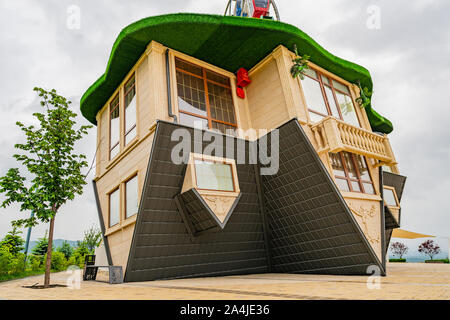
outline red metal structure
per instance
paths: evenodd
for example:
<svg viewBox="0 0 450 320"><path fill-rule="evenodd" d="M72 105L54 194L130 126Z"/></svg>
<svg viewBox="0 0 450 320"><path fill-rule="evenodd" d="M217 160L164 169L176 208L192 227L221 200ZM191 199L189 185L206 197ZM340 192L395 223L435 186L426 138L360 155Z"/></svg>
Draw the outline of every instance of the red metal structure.
<svg viewBox="0 0 450 320"><path fill-rule="evenodd" d="M275 0L228 0L227 6L225 10L225 16L231 16L261 18L265 18L280 21L280 17L278 9ZM271 11L273 8L274 17L271 17ZM233 3L235 3L234 10L233 7Z"/></svg>
<svg viewBox="0 0 450 320"><path fill-rule="evenodd" d="M245 87L251 83L251 81L249 77L248 72L246 69L242 68L240 68L237 73L237 85L241 87Z"/></svg>
<svg viewBox="0 0 450 320"><path fill-rule="evenodd" d="M254 12L253 17L256 18L260 18L268 15L271 2L271 0L253 0L254 8Z"/></svg>

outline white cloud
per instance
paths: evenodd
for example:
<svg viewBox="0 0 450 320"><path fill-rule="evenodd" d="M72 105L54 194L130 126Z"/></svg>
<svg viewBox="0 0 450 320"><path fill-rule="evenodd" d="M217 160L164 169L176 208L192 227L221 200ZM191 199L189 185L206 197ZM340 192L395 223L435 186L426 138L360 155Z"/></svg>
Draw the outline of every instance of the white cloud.
<svg viewBox="0 0 450 320"><path fill-rule="evenodd" d="M450 178L446 168L449 162L450 112L447 99L449 86L446 80L450 78L450 39L449 2L440 0L400 0L396 1L378 0L327 0L305 1L277 0L282 21L298 26L333 54L361 64L371 71L375 85L374 108L392 120L396 129L390 137L402 172L409 177L403 203L403 221L406 227L421 233L449 235L450 218L446 201ZM188 12L223 14L227 1L195 0L185 1L175 0L159 1L137 0L124 1L114 0L41 0L0 0L0 68L2 75L0 87L2 117L0 117L0 175L15 163L11 158L13 146L22 136L14 124L16 120L31 121L31 112L38 107L32 88L37 85L55 89L72 99L78 112L78 101L85 90L104 72L113 43L122 28L141 18L165 13ZM56 221L56 238L81 239L83 231L98 219L91 185L87 185L85 195L65 207ZM78 5L81 10L81 30L70 30L66 28L67 8L71 5ZM367 7L374 4L381 7L381 30L367 30ZM0 237L9 230L9 222L18 217L17 207L0 210ZM95 132L92 132L79 149L92 157L95 151ZM33 238L41 237L46 227L41 225L33 233Z"/></svg>

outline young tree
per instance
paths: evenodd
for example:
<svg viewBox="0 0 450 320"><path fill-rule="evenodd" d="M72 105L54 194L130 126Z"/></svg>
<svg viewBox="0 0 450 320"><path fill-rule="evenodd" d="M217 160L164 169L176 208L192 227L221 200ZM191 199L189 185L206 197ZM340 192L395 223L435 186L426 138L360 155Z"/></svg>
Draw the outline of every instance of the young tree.
<svg viewBox="0 0 450 320"><path fill-rule="evenodd" d="M84 237L83 241L86 245L90 253L93 254L95 249L96 248L100 245L102 238L102 234L100 230L94 226L92 226L92 227L84 232Z"/></svg>
<svg viewBox="0 0 450 320"><path fill-rule="evenodd" d="M39 239L35 247L34 248L33 247L32 254L38 256L44 256L47 252L48 248L48 244L47 229L44 236L44 237Z"/></svg>
<svg viewBox="0 0 450 320"><path fill-rule="evenodd" d="M441 252L441 249L438 244L437 244L432 240L428 240L419 245L418 251L421 253L429 256L432 261L433 259L433 257Z"/></svg>
<svg viewBox="0 0 450 320"><path fill-rule="evenodd" d="M408 252L409 248L403 243L399 242L395 242L390 245L390 251L395 255L399 256L400 259L402 259L404 255Z"/></svg>
<svg viewBox="0 0 450 320"><path fill-rule="evenodd" d="M49 243L47 253L44 287L49 288L50 282L51 256L55 217L62 205L80 195L86 182L81 170L88 165L85 154L74 154L74 147L76 142L83 138L90 126L81 126L78 130L74 128L76 115L70 108L70 101L60 95L54 90L49 91L39 88L33 89L39 95L44 112L32 114L39 123L38 127L25 125L20 122L16 123L26 135L26 143L14 145L23 153L14 155L15 159L27 169L30 180L20 174L19 168L11 168L4 177L0 177L0 193L4 194L6 198L1 207L6 207L14 203L20 204L20 211L25 212L35 211L35 217L14 221L15 226L36 226L39 222L50 223L49 232Z"/></svg>
<svg viewBox="0 0 450 320"><path fill-rule="evenodd" d="M83 241L78 241L77 244L77 246L74 251L74 254L79 254L79 255L84 257L85 255L89 255L90 253L87 244Z"/></svg>
<svg viewBox="0 0 450 320"><path fill-rule="evenodd" d="M24 248L23 245L25 242L20 235L23 231L19 231L17 227L15 225L12 230L7 234L0 244L0 246L9 246L9 250L13 256L17 256Z"/></svg>
<svg viewBox="0 0 450 320"><path fill-rule="evenodd" d="M89 251L86 245L83 241L77 241L77 246L74 250L73 254L70 258L68 262L68 265L72 265L77 266L81 268L83 268L85 260L85 255L89 255Z"/></svg>
<svg viewBox="0 0 450 320"><path fill-rule="evenodd" d="M71 257L73 253L73 249L71 245L66 241L64 241L61 246L57 248L57 252L62 252L67 260Z"/></svg>

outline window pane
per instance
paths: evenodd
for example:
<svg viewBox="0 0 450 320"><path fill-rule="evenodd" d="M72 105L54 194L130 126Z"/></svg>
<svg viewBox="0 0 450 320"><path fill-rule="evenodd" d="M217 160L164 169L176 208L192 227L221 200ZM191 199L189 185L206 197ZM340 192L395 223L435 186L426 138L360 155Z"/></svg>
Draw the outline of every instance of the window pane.
<svg viewBox="0 0 450 320"><path fill-rule="evenodd" d="M347 180L336 178L336 183L339 189L339 190L344 191L350 191L349 186Z"/></svg>
<svg viewBox="0 0 450 320"><path fill-rule="evenodd" d="M125 132L129 132L130 130L131 129L136 126L136 98L134 97L126 109L125 114L126 124L125 122L126 127L125 128Z"/></svg>
<svg viewBox="0 0 450 320"><path fill-rule="evenodd" d="M128 218L138 213L138 180L137 176L130 180L126 183L126 218Z"/></svg>
<svg viewBox="0 0 450 320"><path fill-rule="evenodd" d="M304 72L304 74L316 79L318 78L317 75L316 71L315 71L312 69L306 69L302 72Z"/></svg>
<svg viewBox="0 0 450 320"><path fill-rule="evenodd" d="M340 115L338 110L338 106L336 104L333 94L332 89L327 86L324 86L328 101L333 116L339 119L340 119Z"/></svg>
<svg viewBox="0 0 450 320"><path fill-rule="evenodd" d="M135 79L134 77L129 81L127 82L124 89L125 93L125 107L127 107L131 102L134 98L136 93L135 84Z"/></svg>
<svg viewBox="0 0 450 320"><path fill-rule="evenodd" d="M120 204L119 189L110 194L109 200L110 198L110 204L109 202L110 208L110 221L109 226L112 227L118 224L120 220Z"/></svg>
<svg viewBox="0 0 450 320"><path fill-rule="evenodd" d="M329 78L323 75L321 75L322 82L325 84L327 84L331 86L331 84Z"/></svg>
<svg viewBox="0 0 450 320"><path fill-rule="evenodd" d="M215 82L228 86L230 86L230 82L229 78L221 75L211 71L206 70L206 78Z"/></svg>
<svg viewBox="0 0 450 320"><path fill-rule="evenodd" d="M113 146L117 143L119 142L119 136L120 138L119 131L120 133L119 115L119 111L117 108L111 115L111 146Z"/></svg>
<svg viewBox="0 0 450 320"><path fill-rule="evenodd" d="M120 146L118 143L112 150L111 148L110 155L110 159L113 159L119 154Z"/></svg>
<svg viewBox="0 0 450 320"><path fill-rule="evenodd" d="M331 163L335 176L346 177L345 171L343 166L340 154L338 154L330 153L330 157Z"/></svg>
<svg viewBox="0 0 450 320"><path fill-rule="evenodd" d="M363 183L364 188L365 192L365 193L370 194L375 194L375 190L374 189L373 184L369 183Z"/></svg>
<svg viewBox="0 0 450 320"><path fill-rule="evenodd" d="M235 129L236 125L236 119L234 111L234 106L233 95L231 89L230 78L217 73L176 58L177 74L178 102L180 112L185 114L180 115L181 123L192 126L194 121L201 121L203 129L215 129L223 132L229 128ZM218 121L228 123L226 124L218 123ZM203 119L198 119L197 116ZM211 123L212 128L209 127Z"/></svg>
<svg viewBox="0 0 450 320"><path fill-rule="evenodd" d="M213 129L217 130L222 133L224 134L228 134L234 136L236 136L236 127L220 123L212 121L214 122L212 123ZM232 132L227 132L230 130L232 130Z"/></svg>
<svg viewBox="0 0 450 320"><path fill-rule="evenodd" d="M211 115L212 119L223 121L231 124L235 124L234 106L231 91L230 89L210 83L208 83L208 88L209 100Z"/></svg>
<svg viewBox="0 0 450 320"><path fill-rule="evenodd" d="M336 91L336 96L338 101L342 116L344 121L350 124L358 127L360 126L356 112L354 108L353 102L351 98L348 96L344 94L337 92Z"/></svg>
<svg viewBox="0 0 450 320"><path fill-rule="evenodd" d="M361 180L366 181L372 181L368 170L367 165L365 158L359 155L354 155L356 163L357 163L360 175L361 175Z"/></svg>
<svg viewBox="0 0 450 320"><path fill-rule="evenodd" d="M178 99L179 106L180 110L199 115L207 117L206 104L205 89L204 82L202 79L177 71L177 77Z"/></svg>
<svg viewBox="0 0 450 320"><path fill-rule="evenodd" d="M227 164L198 160L195 160L195 166L197 183L197 187L200 189L212 190L225 191L234 191L234 186L231 165Z"/></svg>
<svg viewBox="0 0 450 320"><path fill-rule="evenodd" d="M388 206L398 206L398 204L395 198L394 192L392 189L388 189L384 188L384 200Z"/></svg>
<svg viewBox="0 0 450 320"><path fill-rule="evenodd" d="M312 123L316 123L322 121L325 117L316 113L310 111L309 113L310 117Z"/></svg>
<svg viewBox="0 0 450 320"><path fill-rule="evenodd" d="M136 126L136 98L135 79L133 78L126 84L125 89L125 94L126 92L125 99L125 133L127 133L133 128ZM126 143L127 145L127 140Z"/></svg>
<svg viewBox="0 0 450 320"><path fill-rule="evenodd" d="M196 75L199 76L203 76L202 68L195 65L191 63L185 61L178 58L176 58L176 67L183 70Z"/></svg>
<svg viewBox="0 0 450 320"><path fill-rule="evenodd" d="M333 79L333 84L334 88L348 94L349 95L351 95L350 92L349 88L345 85L341 83L334 80Z"/></svg>
<svg viewBox="0 0 450 320"><path fill-rule="evenodd" d="M120 135L119 108L119 96L117 96L112 102L110 106L110 146L111 150L113 148L119 143L120 139Z"/></svg>
<svg viewBox="0 0 450 320"><path fill-rule="evenodd" d="M356 171L351 154L347 152L343 152L344 159L345 163L349 176L349 178L354 179L358 179L358 175L357 175Z"/></svg>
<svg viewBox="0 0 450 320"><path fill-rule="evenodd" d="M308 109L316 111L324 115L328 115L327 107L324 100L319 82L307 77L302 81L302 85L304 92Z"/></svg>
<svg viewBox="0 0 450 320"><path fill-rule="evenodd" d="M133 129L129 131L125 138L125 144L128 145L136 136L136 127L133 128Z"/></svg>
<svg viewBox="0 0 450 320"><path fill-rule="evenodd" d="M254 2L256 7L263 8L267 8L268 4L268 0L255 0Z"/></svg>
<svg viewBox="0 0 450 320"><path fill-rule="evenodd" d="M340 179L337 177L344 177L348 178L351 186L351 190L355 192L363 192L364 187L364 192L368 194L375 194L375 192L371 178L367 168L367 164L364 157L346 152L342 152L338 154L330 153L330 159L333 170L336 180ZM362 179L359 177L355 167L354 160L357 164L360 172L364 178ZM343 182L339 181L342 186L340 186L341 190L348 191ZM344 167L341 160L341 154L344 160L345 168ZM361 183L363 187L361 187Z"/></svg>
<svg viewBox="0 0 450 320"><path fill-rule="evenodd" d="M182 113L180 113L180 123L184 125L197 128L199 127L202 129L208 129L208 121L205 119L200 118L189 115Z"/></svg>
<svg viewBox="0 0 450 320"><path fill-rule="evenodd" d="M360 182L355 181L351 181L352 189L353 191L358 192L362 192L361 187L359 183Z"/></svg>

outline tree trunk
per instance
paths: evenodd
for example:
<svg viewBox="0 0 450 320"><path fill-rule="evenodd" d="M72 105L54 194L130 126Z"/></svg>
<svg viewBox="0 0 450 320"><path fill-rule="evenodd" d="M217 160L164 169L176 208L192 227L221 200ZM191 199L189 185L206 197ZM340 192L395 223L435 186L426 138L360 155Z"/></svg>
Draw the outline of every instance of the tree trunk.
<svg viewBox="0 0 450 320"><path fill-rule="evenodd" d="M48 245L46 263L45 277L44 284L44 288L49 288L50 286L50 279L51 265L53 237L54 231L54 227L55 217L53 217L50 222L50 227L48 241Z"/></svg>

